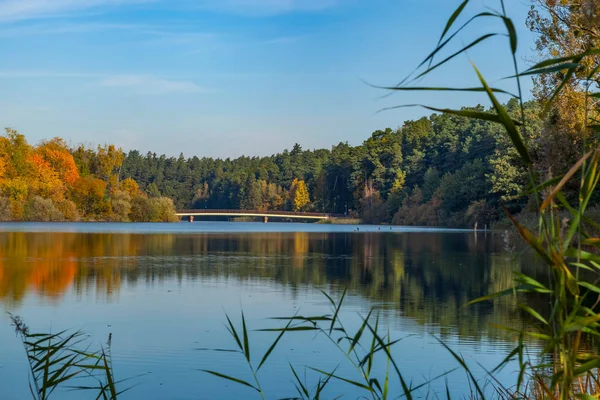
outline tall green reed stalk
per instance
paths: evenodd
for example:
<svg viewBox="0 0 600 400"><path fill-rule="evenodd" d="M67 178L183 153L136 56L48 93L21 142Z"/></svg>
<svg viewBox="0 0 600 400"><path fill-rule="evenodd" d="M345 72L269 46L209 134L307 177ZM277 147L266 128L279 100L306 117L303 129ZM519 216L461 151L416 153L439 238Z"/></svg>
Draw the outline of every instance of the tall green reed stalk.
<svg viewBox="0 0 600 400"><path fill-rule="evenodd" d="M600 178L599 164L600 152L597 141L584 141L580 160L565 174L543 181L535 169L524 130L528 123L524 109L524 98L521 82L522 78L559 73L562 79L544 105L544 111L550 110L560 93L576 74L585 76L579 89L585 92L586 104L583 138L590 137L592 132L600 132L600 126L589 111L598 107L599 92L591 93L592 84L599 81L600 66L589 68L584 61L600 54L600 49L594 48L578 54L544 60L523 71L519 70L517 61L518 37L513 21L507 14L504 1L500 0L501 11L491 10L467 17L467 22L455 28L457 21L465 11L470 0L461 3L448 20L437 45L419 65L417 69L397 86L384 88L393 91L436 91L481 92L486 94L493 107L491 112L450 109L419 105L428 109L448 114L490 121L502 125L529 174L530 188L524 195L532 196L538 208L539 222L538 232L534 233L520 224L519 220L505 211L524 241L548 267L550 278L548 283L542 283L524 274L516 274L512 288L474 300L472 303L492 300L496 296L517 295L518 307L538 322L536 331L525 329L513 331L519 338L519 344L508 356L503 364L516 359L521 370L512 393L516 396L562 399L599 394L598 369L600 365L600 355L597 350L585 350L581 343L586 336L599 336L600 316L596 308L600 300L599 293L600 256L597 251L600 246L600 238L593 237L588 228L599 228L598 223L585 215ZM414 86L416 82L439 70L452 60L473 48L486 46L491 37L507 37L514 71L508 77L515 82L519 93L513 96L504 90L490 87L476 66L471 64L481 86L469 88ZM457 41L458 34L480 19L500 21L505 31L489 31L466 45L459 45L459 50L436 62L441 53ZM523 337L532 336L544 342L540 360L551 359L550 363L525 361ZM517 98L520 105L520 115L513 119L498 98L499 93ZM577 204L570 204L563 191L566 184L575 179L580 180ZM524 294L546 299L551 308L548 312L526 302ZM571 217L567 220L560 220L558 210L567 210ZM416 106L411 104L397 107Z"/></svg>
<svg viewBox="0 0 600 400"><path fill-rule="evenodd" d="M71 332L63 331L56 333L32 333L21 317L9 314L16 333L22 341L29 365L29 389L33 400L47 400L53 398L56 390L60 387L67 389L79 391L91 391L95 399L112 400L117 400L119 395L129 389L117 390L117 386L124 381L115 381L113 373L112 360L110 349L111 345L111 337L109 336L107 347L95 352L90 351L85 334L81 331Z"/></svg>
<svg viewBox="0 0 600 400"><path fill-rule="evenodd" d="M547 74L559 73L562 79L543 107L545 111L550 110L557 98L576 73L585 77L580 89L585 92L584 138L600 132L600 123L589 110L598 109L599 92L590 92L594 82L600 82L600 66L586 70L586 59L600 55L600 48L564 57L546 59L523 71L519 70L517 59L518 38L514 23L507 13L504 1L499 0L500 11L490 10L465 17L467 21L459 26L458 21L464 15L471 0L463 0L450 16L435 47L412 73L395 86L379 88L395 92L479 92L486 95L492 105L491 112L445 108L422 104L409 104L386 108L419 107L442 113L494 122L502 126L528 172L529 187L522 196L531 196L537 206L539 218L538 231L534 233L520 224L517 218L506 212L522 239L548 268L550 280L542 283L524 274L515 274L513 287L473 300L470 304L492 300L501 296L515 296L520 309L538 323L534 329L500 327L514 332L518 344L495 369L489 372L489 379L496 387L495 396L503 398L531 398L542 399L595 398L600 397L600 355L596 349L585 348L584 343L586 337L600 336L600 315L596 307L600 302L600 254L600 238L594 237L589 228L600 231L600 223L588 217L586 212L600 179L600 149L596 141L584 141L581 158L563 175L543 180L535 167L524 131L528 124L521 79ZM376 353L383 353L400 381L405 397L410 399L416 388L407 384L391 352L391 347L398 342L378 333L378 317L373 327L371 322L372 312L367 315L361 328L352 335L345 330L338 317L343 298L337 304L328 296L334 307L334 314L315 317L292 316L285 328L275 329L281 334L260 363L259 369L284 333L309 329L324 335L340 350L359 373L361 380L352 380L332 372L317 370L325 379L325 384L335 378L365 392L365 398L386 399L389 373L381 380L371 376L373 357ZM473 71L479 82L479 87L423 86L420 82L458 57L477 47L492 50L489 40L506 36L513 71L507 77L515 83L517 94L490 86L473 62ZM503 30L486 32L467 44L459 42L459 34L480 20L499 21ZM461 356L442 343L468 375L474 398L486 398L479 382ZM499 369L516 362L519 371L514 385L507 388L495 380L494 375ZM507 95L517 99L520 106L520 115L511 116L497 95ZM563 192L565 185L579 178L579 192L576 204L571 204ZM529 357L526 344L528 336L543 342L543 347L535 362ZM231 332L250 365L245 321L243 327L244 345L228 318ZM366 332L372 335L371 346L362 357L356 354L357 344ZM292 367L300 399L319 398L319 393L311 395ZM526 302L532 298L547 300L550 310L539 308L540 301ZM571 214L569 220L561 220L557 212L566 210ZM448 55L441 55L454 45L459 48ZM252 387L265 396L259 387L243 382ZM339 332L341 336L334 339L333 332ZM328 329L321 327L322 323L330 324ZM239 383L234 377L224 377ZM207 371L218 376L223 376L213 371Z"/></svg>
<svg viewBox="0 0 600 400"><path fill-rule="evenodd" d="M258 329L259 332L274 332L279 334L260 360L258 366L254 369L250 353L249 331L246 325L243 312L241 331L235 327L227 315L227 328L237 346L236 350L222 349L198 349L225 352L234 352L243 355L253 376L254 382L249 382L240 378L228 375L212 370L201 370L207 373L254 389L263 398L267 397L260 384L259 371L272 354L284 334L297 333L311 333L324 337L331 347L336 350L340 356L340 363L333 370L329 371L305 365L305 369L318 375L317 381L312 384L300 378L297 367L289 365L297 395L288 399L314 400L334 398L342 398L343 393L336 397L324 391L333 380L344 384L352 394L358 398L381 400L397 398L397 394L389 392L391 380L397 380L405 397L412 400L414 392L427 388L432 382L442 378L456 370L451 370L415 385L404 377L399 362L392 356L392 348L403 339L392 339L389 332L382 332L379 313L373 310L363 317L360 327L354 331L347 330L340 315L347 291L345 289L337 303L328 293L322 292L331 305L331 313L314 316L301 316L297 314L290 317L272 317L273 321L285 321L286 325L281 328ZM385 366L383 374L377 376L375 366L382 362ZM351 376L337 372L342 366L352 371ZM475 390L483 396L483 391L472 375ZM453 353L458 361L465 363L459 355Z"/></svg>

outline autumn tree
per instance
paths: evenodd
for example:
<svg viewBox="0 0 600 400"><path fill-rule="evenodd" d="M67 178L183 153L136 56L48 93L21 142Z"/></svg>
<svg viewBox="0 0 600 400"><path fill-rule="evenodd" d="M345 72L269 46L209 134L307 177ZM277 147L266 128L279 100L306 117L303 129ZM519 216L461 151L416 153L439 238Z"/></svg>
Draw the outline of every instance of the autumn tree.
<svg viewBox="0 0 600 400"><path fill-rule="evenodd" d="M106 190L107 186L106 182L100 179L91 177L80 177L75 183L72 190L72 196L79 208L86 216L93 217L104 217L110 212L110 204L107 200L106 195Z"/></svg>
<svg viewBox="0 0 600 400"><path fill-rule="evenodd" d="M305 209L310 202L310 198L308 190L306 184L303 180L298 180L296 177L292 182L289 196L291 204L293 211L297 212Z"/></svg>
<svg viewBox="0 0 600 400"><path fill-rule="evenodd" d="M132 199L136 197L142 196L146 196L145 195L140 189L138 184L134 179L130 178L126 178L119 183L119 189L122 191L126 192Z"/></svg>
<svg viewBox="0 0 600 400"><path fill-rule="evenodd" d="M572 74L567 74L565 70L540 75L535 78L534 93L537 99L544 102L551 98L564 81L565 85L553 102L545 123L541 139L540 168L546 170L548 175L557 175L565 172L579 157L583 140L591 144L596 140L587 127L586 115L593 119L599 115L598 100L586 98L585 91L592 83L600 86L600 74L596 74L590 82L585 79L600 66L600 53L583 58L579 62L579 67L574 69ZM527 20L528 27L537 35L536 48L542 59L551 59L580 54L589 50L600 48L600 3L596 0L533 0L533 6Z"/></svg>
<svg viewBox="0 0 600 400"><path fill-rule="evenodd" d="M101 146L99 145L97 150L98 170L101 179L103 179L109 186L109 188L118 188L120 170L125 157L125 156L121 148L118 148L114 145L107 145Z"/></svg>
<svg viewBox="0 0 600 400"><path fill-rule="evenodd" d="M43 198L39 196L33 196L26 204L24 216L27 221L45 222L60 221L64 221L64 216L61 211L57 208L51 199Z"/></svg>
<svg viewBox="0 0 600 400"><path fill-rule="evenodd" d="M132 198L128 192L120 190L115 190L111 195L111 206L113 218L112 219L119 222L125 222L129 220L129 215L131 211L132 207L131 202Z"/></svg>

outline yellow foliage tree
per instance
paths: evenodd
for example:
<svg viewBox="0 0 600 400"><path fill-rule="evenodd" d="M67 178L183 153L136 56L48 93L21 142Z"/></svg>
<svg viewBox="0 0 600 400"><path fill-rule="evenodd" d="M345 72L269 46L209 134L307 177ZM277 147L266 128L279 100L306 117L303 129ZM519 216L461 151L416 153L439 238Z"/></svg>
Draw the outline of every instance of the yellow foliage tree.
<svg viewBox="0 0 600 400"><path fill-rule="evenodd" d="M122 181L121 181L119 185L119 189L122 191L127 192L132 199L137 197L144 196L146 195L140 190L138 185L136 181L132 178L128 178Z"/></svg>
<svg viewBox="0 0 600 400"><path fill-rule="evenodd" d="M295 178L292 183L290 190L290 199L292 206L293 210L297 212L305 209L310 202L310 195L304 180L299 180Z"/></svg>

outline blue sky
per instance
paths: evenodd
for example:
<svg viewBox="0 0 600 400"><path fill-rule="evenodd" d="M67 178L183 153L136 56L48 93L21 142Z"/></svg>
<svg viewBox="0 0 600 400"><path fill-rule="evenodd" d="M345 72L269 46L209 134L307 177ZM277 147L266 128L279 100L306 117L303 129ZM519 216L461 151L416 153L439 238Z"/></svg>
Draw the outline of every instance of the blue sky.
<svg viewBox="0 0 600 400"><path fill-rule="evenodd" d="M383 107L414 102L453 107L489 103L481 95L401 94L380 98L386 93L366 85L363 81L381 85L394 84L410 72L435 44L446 20L458 4L459 0L0 0L0 125L17 128L33 142L59 135L72 143L115 143L125 148L173 155L226 157L274 154L298 142L305 148L326 148L343 140L358 145L376 129L401 126L403 121L429 114L414 108L376 113ZM490 49L470 51L469 55L490 81L513 90L509 83L498 80L512 73L507 40L499 38L489 40ZM524 25L529 0L505 0L520 34L519 61L524 67L533 56L533 38ZM472 85L478 83L466 56L461 57L423 84ZM472 0L468 13L481 11L488 7L499 8L498 0ZM459 37L465 44L489 28L480 23Z"/></svg>

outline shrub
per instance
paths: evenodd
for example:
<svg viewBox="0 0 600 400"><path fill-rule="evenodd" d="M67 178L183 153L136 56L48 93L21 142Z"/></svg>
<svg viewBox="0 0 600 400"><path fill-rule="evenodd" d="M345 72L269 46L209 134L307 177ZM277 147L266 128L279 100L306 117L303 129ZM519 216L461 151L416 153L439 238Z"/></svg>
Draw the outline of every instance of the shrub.
<svg viewBox="0 0 600 400"><path fill-rule="evenodd" d="M31 200L28 201L25 207L25 220L30 221L48 222L55 221L64 221L64 215L54 204L52 200L43 198L35 195Z"/></svg>
<svg viewBox="0 0 600 400"><path fill-rule="evenodd" d="M172 199L164 197L159 197L150 199L150 203L152 211L150 220L154 222L176 222L180 219L177 217L175 207Z"/></svg>
<svg viewBox="0 0 600 400"><path fill-rule="evenodd" d="M0 221L9 221L13 220L13 214L11 204L9 199L5 197L0 197Z"/></svg>
<svg viewBox="0 0 600 400"><path fill-rule="evenodd" d="M132 209L131 198L130 194L125 191L117 190L112 194L111 198L111 202L113 214L112 217L114 221L124 222L129 220L129 215Z"/></svg>

